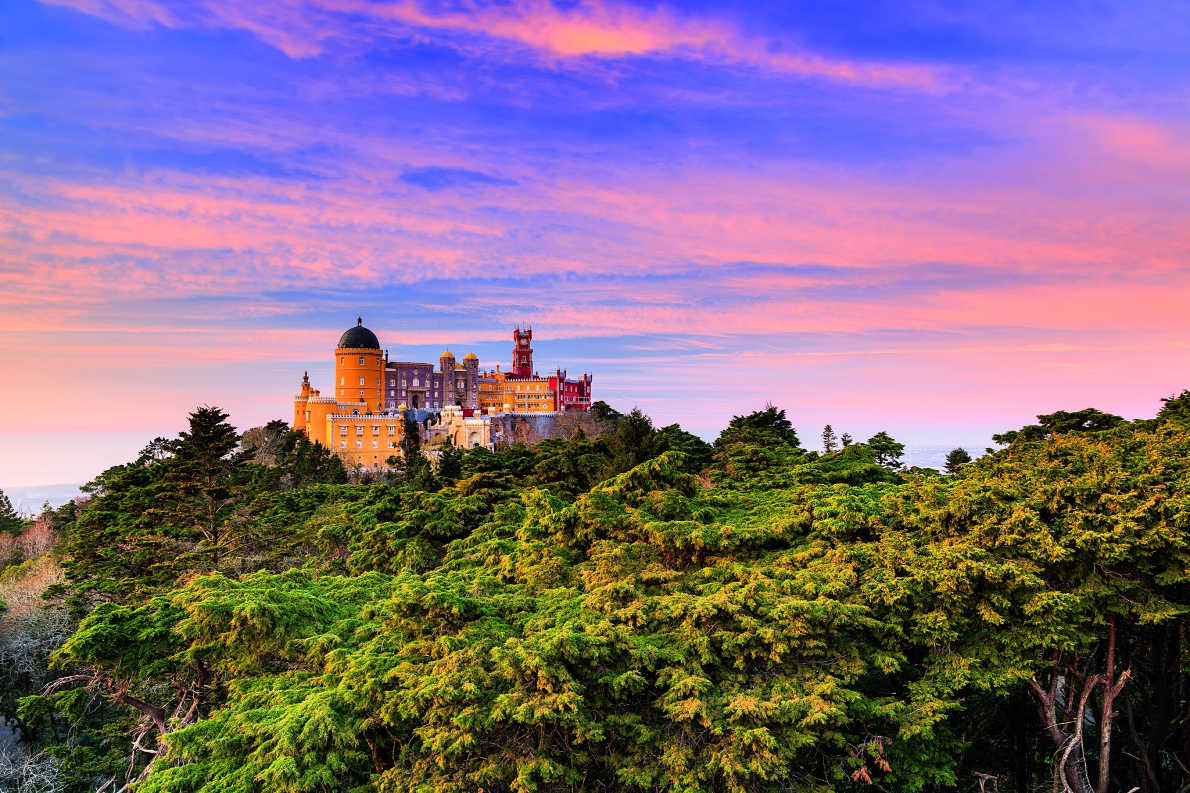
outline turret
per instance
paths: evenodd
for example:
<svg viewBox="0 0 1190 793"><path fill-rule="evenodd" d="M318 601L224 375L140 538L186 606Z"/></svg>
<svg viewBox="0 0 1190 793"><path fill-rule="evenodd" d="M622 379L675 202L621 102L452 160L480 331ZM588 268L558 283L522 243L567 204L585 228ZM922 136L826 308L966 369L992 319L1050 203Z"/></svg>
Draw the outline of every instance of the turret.
<svg viewBox="0 0 1190 793"><path fill-rule="evenodd" d="M479 408L478 393L479 367L479 360L474 352L470 352L464 357L463 364L465 374L466 392L463 406L470 409L475 409Z"/></svg>
<svg viewBox="0 0 1190 793"><path fill-rule="evenodd" d="M516 377L528 378L533 376L531 339L532 341L532 329L527 327L524 331L518 326L514 329L513 374Z"/></svg>
<svg viewBox="0 0 1190 793"><path fill-rule="evenodd" d="M456 365L453 353L449 349L444 351L440 357L440 366L442 390L442 407L456 405L461 395L456 393Z"/></svg>
<svg viewBox="0 0 1190 793"><path fill-rule="evenodd" d="M308 372L304 372L299 392L295 397L294 402L294 417L292 425L293 430L298 431L304 431L306 428L307 416L307 402L313 392L309 381Z"/></svg>
<svg viewBox="0 0 1190 793"><path fill-rule="evenodd" d="M377 337L372 331L362 326L362 318L357 317L357 325L343 332L335 351L335 396L341 402L365 402L368 410L384 410L384 360Z"/></svg>

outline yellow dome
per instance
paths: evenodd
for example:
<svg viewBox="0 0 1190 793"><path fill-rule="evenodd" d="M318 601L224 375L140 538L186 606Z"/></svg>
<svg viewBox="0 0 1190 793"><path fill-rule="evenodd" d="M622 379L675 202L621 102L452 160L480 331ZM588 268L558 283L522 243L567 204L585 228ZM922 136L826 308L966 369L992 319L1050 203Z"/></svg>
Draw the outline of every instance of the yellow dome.
<svg viewBox="0 0 1190 793"><path fill-rule="evenodd" d="M464 360L478 360L478 356L473 352L469 352L464 358Z"/></svg>
<svg viewBox="0 0 1190 793"><path fill-rule="evenodd" d="M453 353L448 349L442 353L441 358L454 358Z"/></svg>

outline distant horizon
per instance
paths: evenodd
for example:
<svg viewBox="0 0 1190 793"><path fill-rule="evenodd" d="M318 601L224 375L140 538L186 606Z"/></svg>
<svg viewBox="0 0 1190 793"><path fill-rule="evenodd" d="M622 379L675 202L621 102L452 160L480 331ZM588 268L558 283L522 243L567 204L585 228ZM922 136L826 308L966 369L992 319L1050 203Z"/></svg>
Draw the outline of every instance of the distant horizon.
<svg viewBox="0 0 1190 793"><path fill-rule="evenodd" d="M975 459L983 455L986 449L991 443L990 438L987 444L982 445L968 444L944 445L916 445L906 444L904 463L907 466L932 467L941 470L945 454L956 447L966 449ZM29 515L30 506L39 507L42 502L35 497L27 494L43 491L73 488L77 495L79 488L95 477L88 479L69 482L49 482L26 484L0 485L0 491L10 496L17 511ZM58 502L50 500L51 506L59 506L74 497L69 495ZM13 497L13 493L26 495L23 500ZM821 449L809 449L816 452ZM106 468L96 472L101 473ZM111 465L121 464L117 462Z"/></svg>

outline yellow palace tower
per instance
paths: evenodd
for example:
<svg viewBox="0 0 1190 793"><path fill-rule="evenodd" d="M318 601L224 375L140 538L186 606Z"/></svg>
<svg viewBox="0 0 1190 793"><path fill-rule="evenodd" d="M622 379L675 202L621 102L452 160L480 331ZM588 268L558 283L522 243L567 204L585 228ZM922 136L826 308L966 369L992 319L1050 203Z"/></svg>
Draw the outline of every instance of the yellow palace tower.
<svg viewBox="0 0 1190 793"><path fill-rule="evenodd" d="M335 364L336 398L340 404L362 403L367 412L373 410L380 411L385 408L383 386L385 363L377 336L370 330L362 326L362 318L357 318L357 326L349 329L342 334L335 351Z"/></svg>

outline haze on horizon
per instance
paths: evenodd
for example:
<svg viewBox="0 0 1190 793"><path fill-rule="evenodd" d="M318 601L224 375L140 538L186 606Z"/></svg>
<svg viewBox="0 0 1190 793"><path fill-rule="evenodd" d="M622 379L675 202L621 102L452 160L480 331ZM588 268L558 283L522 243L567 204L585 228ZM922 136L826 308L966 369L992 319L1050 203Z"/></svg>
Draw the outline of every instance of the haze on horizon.
<svg viewBox="0 0 1190 793"><path fill-rule="evenodd" d="M281 4L239 0L12 0L0 28L0 403L0 487L83 480L130 457L152 436L177 432L196 404L219 404L241 429L287 416L303 369L325 385L336 337L361 314L395 357L433 361L444 346L506 365L513 323L534 323L538 367L593 371L594 397L712 437L731 417L771 402L785 408L809 446L825 422L861 438L883 428L907 444L968 444L976 452L992 432L1029 422L1036 413L1092 406L1129 417L1154 415L1160 398L1190 386L1190 5L1152 2L1076 4L983 3L960 11L945 3L695 3L287 0Z"/></svg>

